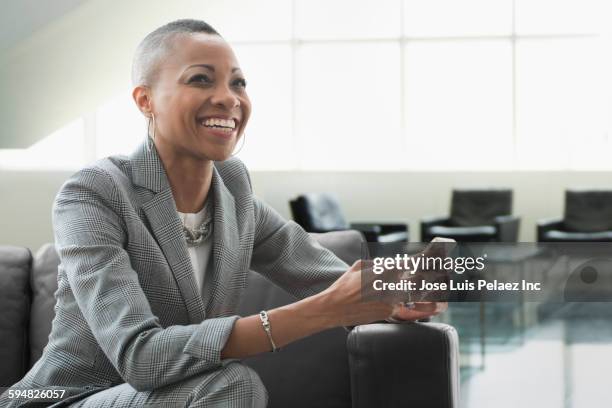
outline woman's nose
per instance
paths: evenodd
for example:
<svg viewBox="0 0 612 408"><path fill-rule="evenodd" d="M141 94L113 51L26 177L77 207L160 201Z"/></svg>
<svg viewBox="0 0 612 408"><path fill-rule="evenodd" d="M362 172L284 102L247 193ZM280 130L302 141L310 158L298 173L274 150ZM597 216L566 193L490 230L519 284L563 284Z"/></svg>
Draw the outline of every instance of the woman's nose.
<svg viewBox="0 0 612 408"><path fill-rule="evenodd" d="M236 95L232 91L228 86L218 86L213 97L213 104L218 106L222 106L228 110L239 106L240 102Z"/></svg>

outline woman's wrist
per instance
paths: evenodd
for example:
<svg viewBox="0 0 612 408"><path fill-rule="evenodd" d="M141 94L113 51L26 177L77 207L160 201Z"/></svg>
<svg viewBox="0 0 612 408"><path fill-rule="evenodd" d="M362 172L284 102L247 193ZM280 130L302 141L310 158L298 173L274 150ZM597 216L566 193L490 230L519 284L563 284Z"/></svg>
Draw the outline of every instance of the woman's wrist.
<svg viewBox="0 0 612 408"><path fill-rule="evenodd" d="M296 318L302 324L310 331L314 333L335 327L340 326L340 319L329 299L326 292L321 292L281 308L280 309L288 308Z"/></svg>
<svg viewBox="0 0 612 408"><path fill-rule="evenodd" d="M338 312L338 308L333 305L330 294L323 292L293 303L266 311L267 319L269 325L267 331L259 314L238 319L221 353L222 358L243 358L263 352L281 348L294 341L333 327L342 326L342 314Z"/></svg>

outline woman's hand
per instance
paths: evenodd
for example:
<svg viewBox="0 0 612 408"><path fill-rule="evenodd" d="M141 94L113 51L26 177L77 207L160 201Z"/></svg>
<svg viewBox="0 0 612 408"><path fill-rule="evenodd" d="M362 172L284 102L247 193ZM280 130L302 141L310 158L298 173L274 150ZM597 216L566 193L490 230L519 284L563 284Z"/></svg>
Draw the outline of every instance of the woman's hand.
<svg viewBox="0 0 612 408"><path fill-rule="evenodd" d="M321 293L326 306L333 317L334 325L351 326L370 323L375 321L386 320L413 321L428 318L443 312L447 309L448 304L444 302L415 302L408 308L402 303L388 303L391 299L377 300L379 299L366 300L362 299L362 276L368 277L376 275L370 273L362 274L362 270L372 267L359 259L342 276L327 289Z"/></svg>
<svg viewBox="0 0 612 408"><path fill-rule="evenodd" d="M394 308L392 304L386 303L380 300L371 300L367 301L362 299L362 268L368 268L363 261L359 260L354 263L345 273L328 288L320 294L327 309L331 314L334 326L352 326L370 323L374 321L384 320L392 315ZM375 276L372 274L366 274L366 276Z"/></svg>
<svg viewBox="0 0 612 408"><path fill-rule="evenodd" d="M394 308L391 317L391 319L402 321L413 321L431 317L443 312L448 308L448 304L445 302L414 302L408 307L402 303L397 304Z"/></svg>

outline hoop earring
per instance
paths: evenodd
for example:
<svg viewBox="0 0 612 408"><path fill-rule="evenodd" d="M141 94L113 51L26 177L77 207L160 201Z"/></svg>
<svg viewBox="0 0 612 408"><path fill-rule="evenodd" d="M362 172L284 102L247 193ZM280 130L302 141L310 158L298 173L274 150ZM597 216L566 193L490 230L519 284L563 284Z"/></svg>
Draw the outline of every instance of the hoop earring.
<svg viewBox="0 0 612 408"><path fill-rule="evenodd" d="M246 133L243 133L242 138L243 141L239 149L234 153L229 157L235 157L241 151L244 146L246 138Z"/></svg>
<svg viewBox="0 0 612 408"><path fill-rule="evenodd" d="M154 114L152 112L148 119L147 130L147 146L149 151L151 151L151 144L155 146L156 127ZM151 136L151 121L153 124L153 133Z"/></svg>

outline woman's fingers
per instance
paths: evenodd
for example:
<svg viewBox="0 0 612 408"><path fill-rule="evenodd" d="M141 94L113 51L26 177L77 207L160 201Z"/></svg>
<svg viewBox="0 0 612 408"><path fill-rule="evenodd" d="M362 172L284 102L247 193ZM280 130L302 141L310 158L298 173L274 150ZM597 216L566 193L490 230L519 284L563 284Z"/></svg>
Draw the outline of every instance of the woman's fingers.
<svg viewBox="0 0 612 408"><path fill-rule="evenodd" d="M447 309L448 305L444 302L416 302L409 308L401 304L395 307L393 312L392 317L399 320L407 320L412 321L430 317L441 313Z"/></svg>
<svg viewBox="0 0 612 408"><path fill-rule="evenodd" d="M414 308L421 311L428 312L435 314L440 313L444 311L448 308L448 302L414 302Z"/></svg>
<svg viewBox="0 0 612 408"><path fill-rule="evenodd" d="M446 302L436 302L436 313L434 314L438 314L444 312L448 309L448 303Z"/></svg>
<svg viewBox="0 0 612 408"><path fill-rule="evenodd" d="M389 299L384 300L375 296L368 298L366 289L365 298L361 285L368 285L367 277L373 275L372 273L358 274L372 266L366 261L357 261L326 291L329 295L330 309L338 311L338 320L344 325L366 324L373 321L386 319L390 316L399 320L417 320L427 318L440 313L447 309L447 304L442 302L416 302L411 304L410 308ZM362 282L362 277L366 277L366 282Z"/></svg>

